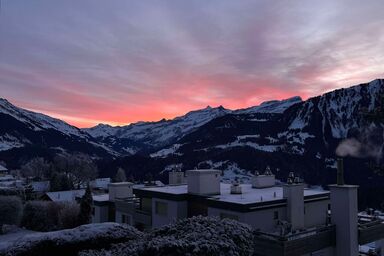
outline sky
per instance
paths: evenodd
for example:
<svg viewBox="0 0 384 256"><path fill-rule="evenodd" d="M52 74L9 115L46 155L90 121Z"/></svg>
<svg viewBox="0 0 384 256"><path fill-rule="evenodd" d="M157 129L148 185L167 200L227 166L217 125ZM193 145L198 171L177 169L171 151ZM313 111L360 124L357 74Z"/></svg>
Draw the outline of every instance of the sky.
<svg viewBox="0 0 384 256"><path fill-rule="evenodd" d="M384 1L330 0L314 1L234 0L144 0L0 0L0 96L21 107L40 112L59 118L79 127L90 127L100 123L119 125L140 121L153 121L182 115L191 110L222 105L230 110L257 105L266 100L283 99L298 95L305 99L337 88L346 87L384 77Z"/></svg>

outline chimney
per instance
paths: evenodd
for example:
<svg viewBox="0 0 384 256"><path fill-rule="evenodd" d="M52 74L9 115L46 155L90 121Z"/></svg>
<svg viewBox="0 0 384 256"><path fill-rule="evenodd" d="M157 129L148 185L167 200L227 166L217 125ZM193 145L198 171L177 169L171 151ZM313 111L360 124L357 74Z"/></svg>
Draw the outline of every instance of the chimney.
<svg viewBox="0 0 384 256"><path fill-rule="evenodd" d="M236 177L236 179L232 184L230 188L230 193L233 194L242 194L242 188L239 183L237 179Z"/></svg>
<svg viewBox="0 0 384 256"><path fill-rule="evenodd" d="M358 186L354 185L347 185L344 183L343 170L343 159L337 159L337 184L329 186L330 190L331 212L331 223L336 226L336 255L341 255L358 256L358 209L357 194Z"/></svg>
<svg viewBox="0 0 384 256"><path fill-rule="evenodd" d="M338 158L337 161L337 185L339 185L340 186L345 184L344 181L344 165L343 160L342 158Z"/></svg>
<svg viewBox="0 0 384 256"><path fill-rule="evenodd" d="M289 175L287 182L283 187L283 196L287 201L287 219L291 224L293 230L305 228L304 227L304 184L300 182L300 179L296 178L292 171Z"/></svg>
<svg viewBox="0 0 384 256"><path fill-rule="evenodd" d="M251 181L253 189L254 188L264 188L273 187L275 184L275 175L273 175L269 167L267 167L264 174L262 175L260 175L258 171L255 171L255 175L253 176Z"/></svg>
<svg viewBox="0 0 384 256"><path fill-rule="evenodd" d="M199 170L190 170L185 173L187 173L188 193L202 195L220 195L220 175L221 171L212 169L201 169Z"/></svg>

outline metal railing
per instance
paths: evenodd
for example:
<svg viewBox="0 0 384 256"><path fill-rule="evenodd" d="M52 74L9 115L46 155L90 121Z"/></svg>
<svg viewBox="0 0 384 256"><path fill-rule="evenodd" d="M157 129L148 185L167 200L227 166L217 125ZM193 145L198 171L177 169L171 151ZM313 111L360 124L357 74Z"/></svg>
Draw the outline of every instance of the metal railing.
<svg viewBox="0 0 384 256"><path fill-rule="evenodd" d="M315 235L324 232L328 232L331 230L335 230L335 225L326 225L328 226L323 226L312 228L305 230L301 231L297 231L294 233L290 233L286 235L280 235L272 233L265 232L259 231L254 231L255 236L260 236L274 240L281 241L289 241L302 238L305 237Z"/></svg>

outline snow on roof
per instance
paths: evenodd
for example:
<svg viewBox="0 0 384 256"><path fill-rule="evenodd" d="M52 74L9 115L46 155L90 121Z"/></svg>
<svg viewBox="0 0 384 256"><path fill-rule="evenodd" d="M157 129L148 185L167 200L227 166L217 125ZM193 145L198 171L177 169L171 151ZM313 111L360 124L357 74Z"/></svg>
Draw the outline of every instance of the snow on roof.
<svg viewBox="0 0 384 256"><path fill-rule="evenodd" d="M12 175L5 175L0 177L0 181L15 181L16 180L14 176Z"/></svg>
<svg viewBox="0 0 384 256"><path fill-rule="evenodd" d="M82 197L85 193L85 190L83 189L79 190L72 190L66 191L48 192L46 194L50 200L58 202L65 202L76 201L74 200L78 197Z"/></svg>
<svg viewBox="0 0 384 256"><path fill-rule="evenodd" d="M144 187L146 186L139 187L135 187L138 189L150 191L163 193L176 194L186 194L188 193L188 189L187 185L178 185L172 186L174 185L167 185L169 186L153 187Z"/></svg>
<svg viewBox="0 0 384 256"><path fill-rule="evenodd" d="M0 172L5 171L3 172L8 171L8 169L2 165L0 163Z"/></svg>
<svg viewBox="0 0 384 256"><path fill-rule="evenodd" d="M33 188L34 191L43 192L49 191L50 187L50 181L38 181L36 182L32 182L31 184Z"/></svg>
<svg viewBox="0 0 384 256"><path fill-rule="evenodd" d="M194 170L188 170L186 171L187 175L193 175L210 174L220 174L221 172L220 170L212 169L198 169Z"/></svg>
<svg viewBox="0 0 384 256"><path fill-rule="evenodd" d="M111 178L98 178L90 182L91 187L93 188L97 188L108 189L108 184L111 183Z"/></svg>
<svg viewBox="0 0 384 256"><path fill-rule="evenodd" d="M219 195L210 196L209 200L217 200L225 202L241 204L247 204L263 202L270 201L279 200L283 199L283 188L280 186L276 186L268 188L252 188L252 184L242 184L242 194L231 194L230 191L231 184L220 183L220 188L221 194ZM188 194L188 185L177 185L175 186L153 187L148 187L139 188L143 190L170 194L177 195ZM308 188L309 189L304 189L304 196L320 195L322 194L326 195L330 192L325 190Z"/></svg>
<svg viewBox="0 0 384 256"><path fill-rule="evenodd" d="M92 196L93 200L93 201L102 202L109 201L109 194L102 194L98 195L94 195Z"/></svg>
<svg viewBox="0 0 384 256"><path fill-rule="evenodd" d="M279 200L283 199L283 187L277 186L266 188L262 188L258 189L252 188L251 184L241 184L242 190L242 194L231 194L230 191L231 184L221 184L221 194L216 196L212 196L209 200L217 200L225 202L243 204L247 204ZM328 191L324 191L312 189L304 189L304 196L309 196L313 195L324 194L324 195L329 193Z"/></svg>

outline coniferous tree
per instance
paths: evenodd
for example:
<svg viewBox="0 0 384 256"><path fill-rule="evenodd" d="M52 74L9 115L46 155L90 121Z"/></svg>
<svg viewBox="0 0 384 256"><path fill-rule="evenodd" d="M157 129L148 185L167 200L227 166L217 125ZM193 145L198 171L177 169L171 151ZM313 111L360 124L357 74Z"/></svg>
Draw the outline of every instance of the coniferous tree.
<svg viewBox="0 0 384 256"><path fill-rule="evenodd" d="M91 222L92 208L92 204L93 202L91 190L89 184L88 184L84 195L81 199L80 204L79 220L79 224L81 225L90 223Z"/></svg>

